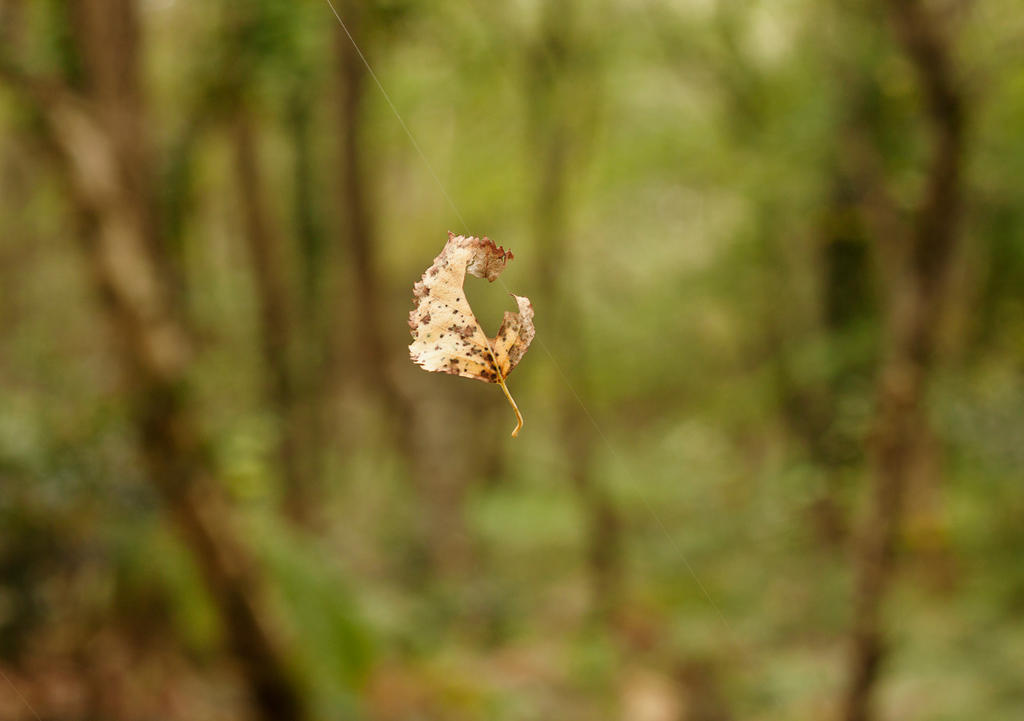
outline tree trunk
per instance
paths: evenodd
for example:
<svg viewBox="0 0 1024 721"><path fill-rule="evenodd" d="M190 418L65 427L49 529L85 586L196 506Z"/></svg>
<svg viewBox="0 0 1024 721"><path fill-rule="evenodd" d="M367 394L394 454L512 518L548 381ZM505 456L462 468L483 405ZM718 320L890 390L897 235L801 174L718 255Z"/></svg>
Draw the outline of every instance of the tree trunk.
<svg viewBox="0 0 1024 721"><path fill-rule="evenodd" d="M827 170L829 193L817 222L816 274L816 318L808 319L813 333L823 335L830 347L829 371L809 377L795 370L786 338L785 321L794 316L794 309L777 302L765 307L768 348L778 391L783 420L791 434L802 443L809 460L823 472L825 482L810 506L812 524L820 540L835 549L847 545L850 521L844 508L842 481L845 472L860 456L861 437L838 424L843 397L852 383L878 364L874 354L840 352L854 332L877 316L877 304L871 285L871 234L858 213L861 203L858 168L850 167L849 148L858 144L866 129L878 124L866 99L877 91L872 80L855 77L850 81L844 122L836 138L837 150ZM792 281L789 272L774 271L771 292L780 298ZM778 265L767 258L766 273Z"/></svg>
<svg viewBox="0 0 1024 721"><path fill-rule="evenodd" d="M432 386L421 398L413 386L400 385L394 367L394 359L408 354L389 347L387 335L383 332L387 298L381 285L376 248L378 243L371 192L375 175L367 154L364 136L367 69L348 35L340 27L336 34L337 73L340 129L341 243L351 269L347 282L356 334L355 355L356 375L380 408L397 447L406 462L412 486L421 502L413 541L415 562L409 580L416 584L436 575L453 576L466 567L470 553L461 511L465 488L470 476L468 464L454 460L465 454L458 442L459 419L452 417L450 423L438 423L436 419L453 416L444 392ZM338 7L349 31L364 53L373 52L367 10L352 1Z"/></svg>
<svg viewBox="0 0 1024 721"><path fill-rule="evenodd" d="M371 384L391 411L405 404L389 374L385 341L381 331L382 300L379 285L376 251L377 239L370 194L373 175L364 153L363 123L366 71L365 66L347 34L340 29L335 33L338 62L338 89L340 128L341 209L343 213L342 244L348 255L352 272L349 277L354 289L357 358L360 376ZM364 10L359 10L357 2L343 4L347 27L355 39L361 37Z"/></svg>
<svg viewBox="0 0 1024 721"><path fill-rule="evenodd" d="M192 350L190 337L175 308L168 267L161 259L160 241L146 181L149 172L141 130L144 125L138 88L138 30L133 3L117 0L115 13L107 2L74 2L76 42L86 60L85 97L79 97L62 88L40 84L17 70L7 58L0 58L0 78L6 78L40 113L47 139L62 163L70 194L83 221L82 242L105 310L111 322L132 403L132 414L138 431L140 452L151 480L199 568L260 717L269 721L304 721L308 714L300 688L290 671L278 632L265 606L262 581L257 568L231 520L188 397L187 376Z"/></svg>
<svg viewBox="0 0 1024 721"><path fill-rule="evenodd" d="M165 239L158 229L159 222L153 184L154 173L146 122L147 112L140 78L142 58L140 51L140 23L135 0L69 0L68 9L72 38L82 71L82 91L84 96L95 102L94 108L116 148L120 172L125 176L127 193L140 212L147 243L151 244L150 253L159 266L162 275L173 281L171 291L176 293L184 286L180 279L181 269L173 262L171 250L165 246ZM173 301L177 304L181 299L174 296Z"/></svg>
<svg viewBox="0 0 1024 721"><path fill-rule="evenodd" d="M333 316L323 302L325 288L329 280L328 270L337 266L337 255L330 252L324 229L318 201L319 184L316 177L312 127L312 91L300 81L290 95L287 127L293 154L293 192L292 213L297 236L300 272L300 310L299 337L295 339L297 373L293 375L299 408L297 417L304 449L303 468L307 478L318 493L322 477L328 433L326 426L329 404L332 398L328 391L328 382L331 369L330 334L327 323Z"/></svg>
<svg viewBox="0 0 1024 721"><path fill-rule="evenodd" d="M367 155L364 136L365 116L364 106L367 71L364 63L348 34L339 28L335 34L340 128L340 150L339 161L342 217L341 246L352 270L343 285L351 285L350 297L353 308L353 321L356 327L355 360L358 375L369 389L396 430L397 442L402 453L411 458L415 457L414 428L411 400L399 385L393 371L388 344L382 323L385 302L379 277L376 249L378 243L371 192L375 175ZM345 2L341 8L348 30L365 51L369 52L364 9L356 2Z"/></svg>
<svg viewBox="0 0 1024 721"><path fill-rule="evenodd" d="M572 79L568 75L573 55L572 38L573 4L568 0L549 0L545 3L537 44L533 50L528 68L529 134L537 164L534 203L534 232L538 256L542 259L539 269L541 296L546 302L554 331L549 337L558 338L557 357L572 358L577 385L586 375L584 345L573 319L574 306L564 280L569 232L568 211L569 173L570 161L580 150L580 117L588 111L566 100L565 91ZM611 497L593 473L593 451L595 436L592 421L576 397L563 383L560 404L560 430L569 451L570 479L586 517L585 546L586 561L591 589L591 607L596 617L607 621L619 610L624 576L620 517Z"/></svg>
<svg viewBox="0 0 1024 721"><path fill-rule="evenodd" d="M144 238L144 220L119 172L115 146L85 106L57 91L35 93L55 144L66 166L70 189L87 224L83 238L96 282L117 335L118 349L134 399L133 413L139 430L141 451L147 470L198 565L222 621L233 652L242 667L257 708L266 719L307 719L301 694L288 669L277 632L262 601L262 586L257 569L231 522L187 396L186 376L192 344L170 305L168 288Z"/></svg>
<svg viewBox="0 0 1024 721"><path fill-rule="evenodd" d="M872 498L858 547L854 613L846 692L842 714L845 721L866 721L874 717L871 701L883 657L882 602L893 573L894 552L901 522L906 488L916 470L921 434L927 423L925 396L933 364L961 202L961 170L964 147L964 105L950 66L949 48L932 19L917 0L887 0L888 16L921 84L935 143L925 194L911 230L891 257L898 263L891 276L884 353L877 388L877 402L871 450Z"/></svg>
<svg viewBox="0 0 1024 721"><path fill-rule="evenodd" d="M252 261L260 318L262 351L267 379L267 397L278 419L278 461L285 487L285 508L291 518L300 524L308 524L314 504L312 482L305 470L303 455L311 450L303 448L298 404L292 369L289 300L280 239L268 208L258 150L258 140L250 111L243 105L236 111L230 130L234 148L236 182L240 193L245 241Z"/></svg>
<svg viewBox="0 0 1024 721"><path fill-rule="evenodd" d="M13 49L8 51L14 54L21 48L24 28L24 11L23 0L0 0L0 42Z"/></svg>

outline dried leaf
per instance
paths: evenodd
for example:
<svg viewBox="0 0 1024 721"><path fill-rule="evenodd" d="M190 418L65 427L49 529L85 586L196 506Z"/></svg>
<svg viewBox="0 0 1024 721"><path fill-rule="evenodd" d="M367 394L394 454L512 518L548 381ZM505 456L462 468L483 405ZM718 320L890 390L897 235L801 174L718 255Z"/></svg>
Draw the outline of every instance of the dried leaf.
<svg viewBox="0 0 1024 721"><path fill-rule="evenodd" d="M505 384L505 379L522 358L534 337L533 311L529 298L513 295L519 308L519 313L506 312L501 326L495 338L488 338L473 314L463 289L466 272L492 282L500 275L514 254L495 245L489 238L456 236L450 232L444 248L414 287L414 307L408 318L414 341L409 346L411 359L426 370L453 374L499 384L516 412L517 426L511 435L516 436L523 425L522 417Z"/></svg>

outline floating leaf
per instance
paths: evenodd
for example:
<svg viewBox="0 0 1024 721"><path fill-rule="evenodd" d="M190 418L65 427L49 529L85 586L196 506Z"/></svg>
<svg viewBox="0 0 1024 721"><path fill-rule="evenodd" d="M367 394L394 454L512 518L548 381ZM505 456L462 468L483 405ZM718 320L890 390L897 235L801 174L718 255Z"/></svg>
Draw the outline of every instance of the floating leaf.
<svg viewBox="0 0 1024 721"><path fill-rule="evenodd" d="M532 306L528 298L513 294L520 312L506 312L501 326L495 338L488 338L475 317L463 290L466 272L493 282L501 273L514 254L495 245L489 238L456 236L450 232L444 248L414 287L414 308L408 317L413 339L409 347L411 359L427 371L442 372L499 384L516 413L517 425L512 434L516 437L523 424L522 416L504 381L524 355L535 335Z"/></svg>

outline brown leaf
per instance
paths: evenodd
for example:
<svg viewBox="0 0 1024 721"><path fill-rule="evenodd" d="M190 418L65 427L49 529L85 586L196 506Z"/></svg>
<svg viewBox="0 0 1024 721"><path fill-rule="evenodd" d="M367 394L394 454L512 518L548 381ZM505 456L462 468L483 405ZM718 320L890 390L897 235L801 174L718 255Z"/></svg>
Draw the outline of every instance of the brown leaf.
<svg viewBox="0 0 1024 721"><path fill-rule="evenodd" d="M495 338L488 338L476 319L462 289L466 273L494 282L514 255L495 245L489 238L456 236L450 232L444 248L414 287L415 308L410 312L409 320L413 341L409 347L411 359L426 370L458 375L500 385L516 412L518 423L512 435L516 436L522 425L522 417L505 384L505 379L522 358L534 337L533 310L528 298L513 295L519 307L519 313L507 312Z"/></svg>

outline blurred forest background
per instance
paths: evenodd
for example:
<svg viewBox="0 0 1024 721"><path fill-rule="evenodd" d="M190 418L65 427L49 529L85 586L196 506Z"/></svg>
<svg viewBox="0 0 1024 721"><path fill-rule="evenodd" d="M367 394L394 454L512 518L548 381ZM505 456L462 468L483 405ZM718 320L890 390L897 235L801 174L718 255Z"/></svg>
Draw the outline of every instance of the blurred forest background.
<svg viewBox="0 0 1024 721"><path fill-rule="evenodd" d="M337 11L377 77L372 76L325 0L0 0L0 720L624 719L630 721L1022 719L1024 700L1024 15L1018 0L520 0L336 0ZM451 231L489 236L517 254L501 280L534 303L539 338L508 382L527 420L519 439L507 438L515 419L497 387L416 369L406 351L412 287ZM502 287L470 279L466 291L489 334L512 303Z"/></svg>

